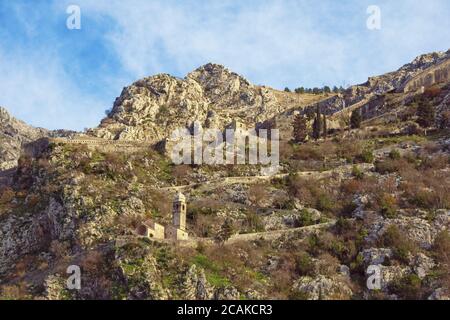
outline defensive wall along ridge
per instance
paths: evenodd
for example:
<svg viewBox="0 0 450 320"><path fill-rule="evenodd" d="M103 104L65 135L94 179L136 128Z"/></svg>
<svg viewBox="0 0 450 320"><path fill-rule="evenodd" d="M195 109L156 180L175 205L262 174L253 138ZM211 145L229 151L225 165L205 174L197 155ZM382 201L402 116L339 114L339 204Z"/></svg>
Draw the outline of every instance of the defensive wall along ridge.
<svg viewBox="0 0 450 320"><path fill-rule="evenodd" d="M427 88L435 84L442 83L450 81L450 59L447 59L439 64L426 69L405 83L403 92L407 93L416 91L423 87Z"/></svg>

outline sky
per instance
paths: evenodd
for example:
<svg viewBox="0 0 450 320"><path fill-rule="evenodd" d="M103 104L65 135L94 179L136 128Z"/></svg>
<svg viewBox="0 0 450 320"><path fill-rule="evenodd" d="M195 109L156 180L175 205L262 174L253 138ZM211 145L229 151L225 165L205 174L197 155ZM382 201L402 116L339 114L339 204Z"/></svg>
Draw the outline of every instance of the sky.
<svg viewBox="0 0 450 320"><path fill-rule="evenodd" d="M0 0L0 104L18 118L32 125L52 129L67 129L80 130L96 126L124 87L143 77L161 73L167 73L180 77L209 62L222 64L256 84L267 85L278 89L303 87L344 86L365 82L368 77L395 70L421 54L436 51L447 51L450 47L450 0L342 0L143 0ZM66 10L71 4L80 7L81 29L67 29L67 21L72 15ZM380 29L367 28L367 22L373 13L366 10L374 5L380 9Z"/></svg>

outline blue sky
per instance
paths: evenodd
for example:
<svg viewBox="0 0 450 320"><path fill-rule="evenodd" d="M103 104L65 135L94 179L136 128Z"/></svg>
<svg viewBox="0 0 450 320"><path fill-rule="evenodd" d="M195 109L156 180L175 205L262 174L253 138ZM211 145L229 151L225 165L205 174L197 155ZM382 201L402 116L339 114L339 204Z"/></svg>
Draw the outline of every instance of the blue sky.
<svg viewBox="0 0 450 320"><path fill-rule="evenodd" d="M123 88L141 77L163 72L182 77L199 66L211 62L223 64L256 84L264 84L277 88L305 86L346 85L364 82L368 77L397 69L420 54L435 51L447 51L450 47L450 0L415 1L411 0L342 0L266 0L151 1L83 0L0 0L0 105L6 108L15 116L33 125L52 129L61 128L80 130L97 125ZM67 30L66 25L66 8L73 3L81 8L81 30ZM381 30L369 30L366 26L368 5L378 5L381 10Z"/></svg>

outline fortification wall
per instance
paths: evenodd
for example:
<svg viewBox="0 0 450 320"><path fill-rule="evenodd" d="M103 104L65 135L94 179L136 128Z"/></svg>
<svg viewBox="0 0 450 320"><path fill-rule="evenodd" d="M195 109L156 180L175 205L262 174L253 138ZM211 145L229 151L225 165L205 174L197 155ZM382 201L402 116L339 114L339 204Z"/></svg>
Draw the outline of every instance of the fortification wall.
<svg viewBox="0 0 450 320"><path fill-rule="evenodd" d="M139 151L147 149L151 147L151 144L140 141L134 141L112 140L101 139L79 138L72 139L58 138L48 138L49 143L61 144L76 145L85 145L91 149L100 150L106 152L118 152L122 151L131 152Z"/></svg>
<svg viewBox="0 0 450 320"><path fill-rule="evenodd" d="M429 68L425 70L407 82L404 86L404 93L410 92L414 92L418 90L422 87L427 88L435 84L442 83L450 81L450 59L449 59L435 66Z"/></svg>

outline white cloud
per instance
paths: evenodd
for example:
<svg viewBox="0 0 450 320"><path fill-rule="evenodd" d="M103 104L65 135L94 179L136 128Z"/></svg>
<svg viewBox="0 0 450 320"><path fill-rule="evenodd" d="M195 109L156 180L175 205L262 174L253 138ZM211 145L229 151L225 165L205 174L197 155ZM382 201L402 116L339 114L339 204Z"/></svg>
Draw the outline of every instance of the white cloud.
<svg viewBox="0 0 450 320"><path fill-rule="evenodd" d="M275 85L280 83L279 79L283 78L287 82L293 82L295 78L312 78L317 81L318 75L301 75L311 57L324 57L320 64L315 64L315 71L327 74L338 72L345 61L343 42L335 36L316 31L312 20L297 1L277 1L255 2L251 5L240 5L237 1L238 9L214 1L181 3L177 2L120 1L94 2L87 1L81 4L89 14L93 12L111 17L117 24L107 37L115 49L126 69L136 77L147 76L157 72L167 72L169 67L180 76L200 65L210 61L224 64L234 70L249 76L256 82Z"/></svg>
<svg viewBox="0 0 450 320"><path fill-rule="evenodd" d="M97 100L81 93L78 86L65 74L63 66L58 57L49 52L33 52L15 51L10 55L0 48L0 81L3 93L0 97L0 104L6 108L15 116L33 125L55 129L59 128L80 130L85 127L97 125L102 112L98 109L103 105Z"/></svg>
<svg viewBox="0 0 450 320"><path fill-rule="evenodd" d="M276 86L307 84L311 85L334 84L333 81L351 83L362 81L378 72L385 72L398 68L416 55L450 45L450 34L444 30L450 24L447 18L449 5L445 0L431 0L427 5L410 0L396 1L378 1L382 9L383 29L369 34L366 25L368 1L340 4L333 1L253 1L249 2L233 1L226 2L210 1L135 1L85 1L81 3L87 12L110 17L117 25L106 36L124 65L133 77L138 78L160 72L174 72L181 75L204 63L211 61L224 64L234 70L247 76L254 82Z"/></svg>
<svg viewBox="0 0 450 320"><path fill-rule="evenodd" d="M13 114L35 125L57 128L81 128L96 125L113 100L114 96L104 96L106 92L120 92L121 86L139 78L162 72L181 76L207 62L220 63L245 76L254 83L270 85L279 88L304 85L311 86L352 84L365 81L367 77L396 69L419 54L450 47L450 20L448 16L450 5L447 0L429 0L426 4L411 0L394 1L380 0L375 2L367 0L346 2L301 0L222 1L210 0L206 1L82 0L76 0L81 9L83 32L92 32L92 44L111 48L120 63L112 69L107 63L105 72L94 74L82 84L69 76L66 69L69 64L72 71L82 75L90 66L83 56L68 55L75 61L68 61L64 52L47 50L60 40L61 34L49 34L49 43L29 45L0 42L0 83L3 93L0 97L0 104L11 110ZM65 9L72 1L55 1L46 14L30 11L19 5L14 10L20 24L31 39L36 33L36 23L45 23L44 17L58 17L64 25ZM367 5L378 4L382 11L382 30L370 31L366 29ZM107 88L100 93L89 91L89 85L98 83ZM106 32L96 29L99 23L105 23ZM0 28L0 36L6 31ZM46 10L41 5L38 10Z"/></svg>

